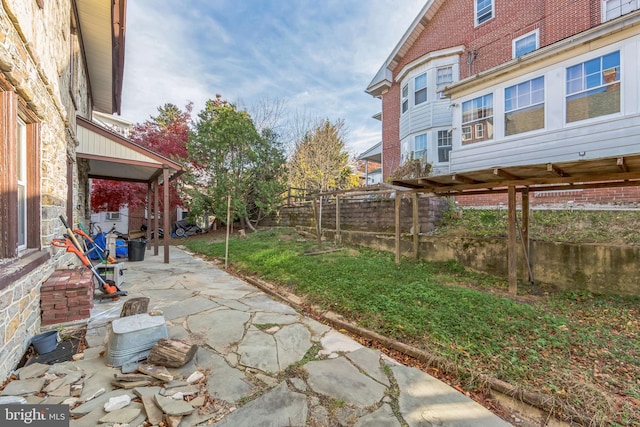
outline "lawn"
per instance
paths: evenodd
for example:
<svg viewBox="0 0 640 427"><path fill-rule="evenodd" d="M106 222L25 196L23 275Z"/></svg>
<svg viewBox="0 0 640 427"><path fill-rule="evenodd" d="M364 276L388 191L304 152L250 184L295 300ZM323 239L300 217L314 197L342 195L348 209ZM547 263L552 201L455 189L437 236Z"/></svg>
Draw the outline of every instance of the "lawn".
<svg viewBox="0 0 640 427"><path fill-rule="evenodd" d="M468 271L455 262L438 263L420 262L404 259L400 266L395 265L393 254L361 248L345 248L333 252L331 245L302 238L290 230L271 230L251 234L245 239L232 239L229 246L230 262L236 271L284 286L288 291L304 297L309 304L336 312L358 325L423 350L454 363L460 368L458 375L468 388L478 388L480 374L507 382L524 390L547 394L560 414L578 413L594 425L640 425L640 299L593 295L586 293L558 293L550 291L541 296L528 295L524 285L517 299L508 298L506 282L488 275ZM224 256L225 244L205 236L183 242L191 250L216 259Z"/></svg>

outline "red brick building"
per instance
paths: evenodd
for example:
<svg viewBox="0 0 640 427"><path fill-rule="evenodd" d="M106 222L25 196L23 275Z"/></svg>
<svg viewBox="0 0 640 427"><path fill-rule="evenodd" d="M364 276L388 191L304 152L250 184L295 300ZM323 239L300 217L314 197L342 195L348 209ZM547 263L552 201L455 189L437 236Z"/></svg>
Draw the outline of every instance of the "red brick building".
<svg viewBox="0 0 640 427"><path fill-rule="evenodd" d="M433 175L443 175L487 168L565 161L587 160L640 153L640 85L637 78L640 73L640 0L578 0L569 2L557 0L428 0L420 12L367 88L368 93L382 100L382 150L383 180L409 158L421 158L433 165ZM532 204L567 202L584 203L628 203L640 200L637 186L617 189L586 189L562 192L537 193L532 196ZM496 204L506 198L502 195L461 197L459 204Z"/></svg>

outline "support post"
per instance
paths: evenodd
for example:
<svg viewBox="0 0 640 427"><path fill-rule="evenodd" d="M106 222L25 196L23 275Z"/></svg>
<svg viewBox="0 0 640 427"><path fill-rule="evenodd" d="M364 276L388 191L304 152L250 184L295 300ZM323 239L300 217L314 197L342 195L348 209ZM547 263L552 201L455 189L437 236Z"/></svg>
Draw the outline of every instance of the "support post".
<svg viewBox="0 0 640 427"><path fill-rule="evenodd" d="M400 193L396 190L393 194L394 194L395 204L395 261L396 265L399 265L401 260L400 247L400 239L401 235L400 224L400 217L401 197Z"/></svg>
<svg viewBox="0 0 640 427"><path fill-rule="evenodd" d="M159 197L159 177L154 183L154 200L153 204L154 230L155 230L154 235L154 256L157 256L159 253Z"/></svg>
<svg viewBox="0 0 640 427"><path fill-rule="evenodd" d="M230 235L231 219L231 195L229 192L228 197L227 212L226 229L225 252L225 270L229 269L228 268L228 252Z"/></svg>
<svg viewBox="0 0 640 427"><path fill-rule="evenodd" d="M149 241L151 225L150 220L151 216L152 190L152 182L148 182L147 185L146 207L146 219L145 224L147 228L145 231L145 240Z"/></svg>
<svg viewBox="0 0 640 427"><path fill-rule="evenodd" d="M509 292L511 296L516 296L517 292L517 251L516 228L516 187L512 185L508 187L508 256L507 254L508 262L508 274Z"/></svg>
<svg viewBox="0 0 640 427"><path fill-rule="evenodd" d="M335 239L337 244L341 244L341 233L340 212L340 194L336 194L336 214L335 212L336 218L336 239Z"/></svg>
<svg viewBox="0 0 640 427"><path fill-rule="evenodd" d="M417 193L412 193L413 223L413 255L416 260L419 258L419 231L420 233L419 224L419 207L418 203L419 201Z"/></svg>
<svg viewBox="0 0 640 427"><path fill-rule="evenodd" d="M529 189L525 188L522 192L522 226L521 230L522 242L524 252L524 256L529 277L528 278L530 283L533 283L534 280L532 272L530 253L529 224L530 218Z"/></svg>
<svg viewBox="0 0 640 427"><path fill-rule="evenodd" d="M171 236L169 219L170 221L169 190L169 171L166 166L163 170L163 199L164 203L163 210L163 221L164 235L163 239L164 247L164 263L167 264L169 263L169 247Z"/></svg>

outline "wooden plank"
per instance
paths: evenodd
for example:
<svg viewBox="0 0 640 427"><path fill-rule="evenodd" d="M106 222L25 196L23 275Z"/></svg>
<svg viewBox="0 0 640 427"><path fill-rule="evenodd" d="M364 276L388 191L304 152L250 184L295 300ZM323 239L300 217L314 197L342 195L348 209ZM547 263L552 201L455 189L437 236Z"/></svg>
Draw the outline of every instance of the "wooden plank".
<svg viewBox="0 0 640 427"><path fill-rule="evenodd" d="M336 221L335 219L336 225L336 242L337 244L341 244L341 233L340 212L340 194L336 194Z"/></svg>
<svg viewBox="0 0 640 427"><path fill-rule="evenodd" d="M503 169L499 168L495 168L493 171L493 174L502 178L512 181L514 181L522 179L521 177L515 175L508 172Z"/></svg>
<svg viewBox="0 0 640 427"><path fill-rule="evenodd" d="M549 172L560 177L564 177L569 176L565 171L556 165L552 164L553 163L548 163L547 166L547 172Z"/></svg>
<svg viewBox="0 0 640 427"><path fill-rule="evenodd" d="M413 256L416 261L419 257L419 231L420 233L419 224L419 208L418 203L419 201L417 193L412 193L412 206L413 210L412 214L413 224Z"/></svg>
<svg viewBox="0 0 640 427"><path fill-rule="evenodd" d="M628 166L626 165L624 157L620 157L618 158L617 159L617 165L623 173L624 172L629 172Z"/></svg>
<svg viewBox="0 0 640 427"><path fill-rule="evenodd" d="M521 235L523 247L524 255L524 259L529 276L529 282L533 283L531 260L529 255L530 253L529 225L530 211L530 204L529 193L528 189L522 190L522 216Z"/></svg>
<svg viewBox="0 0 640 427"><path fill-rule="evenodd" d="M507 256L508 260L508 275L509 291L510 295L515 297L517 294L517 252L516 229L516 191L515 186L510 186L508 190L508 252Z"/></svg>
<svg viewBox="0 0 640 427"><path fill-rule="evenodd" d="M395 261L396 265L399 265L401 260L400 253L400 239L401 235L400 224L400 217L401 197L401 193L397 191L394 192L395 200Z"/></svg>
<svg viewBox="0 0 640 427"><path fill-rule="evenodd" d="M455 174L451 176L452 181L455 181L460 182L466 184L477 184L480 182L476 180L460 174Z"/></svg>

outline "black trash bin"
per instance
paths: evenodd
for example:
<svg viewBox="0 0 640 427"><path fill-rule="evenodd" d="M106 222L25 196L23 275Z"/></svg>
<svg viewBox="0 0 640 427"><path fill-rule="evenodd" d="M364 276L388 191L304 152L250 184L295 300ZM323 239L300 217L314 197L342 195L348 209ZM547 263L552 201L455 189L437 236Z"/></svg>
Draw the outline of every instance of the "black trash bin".
<svg viewBox="0 0 640 427"><path fill-rule="evenodd" d="M143 261L145 253L147 240L139 239L128 240L128 261Z"/></svg>

